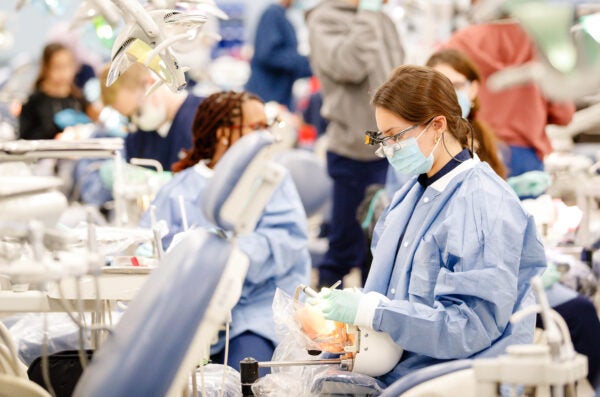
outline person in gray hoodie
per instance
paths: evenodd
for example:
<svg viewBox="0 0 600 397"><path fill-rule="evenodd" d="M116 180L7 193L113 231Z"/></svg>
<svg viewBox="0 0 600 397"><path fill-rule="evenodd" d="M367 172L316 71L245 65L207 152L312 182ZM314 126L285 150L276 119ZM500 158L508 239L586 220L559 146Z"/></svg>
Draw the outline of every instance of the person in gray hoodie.
<svg viewBox="0 0 600 397"><path fill-rule="evenodd" d="M319 266L319 285L330 285L344 276L354 267L361 267L363 282L369 272L365 261L367 248L365 237L356 218L356 211L365 194L366 187L372 184L384 184L388 161L376 157L373 146L364 145L364 134L366 130L376 130L374 111L370 104L370 96L387 78L393 69L402 64L404 56L398 33L391 19L380 10L384 0L325 0L307 12L306 19L309 35L311 68L322 84L323 102L321 113L329 122L326 134L328 139L327 154L328 173L333 178L333 202L329 238L329 249Z"/></svg>

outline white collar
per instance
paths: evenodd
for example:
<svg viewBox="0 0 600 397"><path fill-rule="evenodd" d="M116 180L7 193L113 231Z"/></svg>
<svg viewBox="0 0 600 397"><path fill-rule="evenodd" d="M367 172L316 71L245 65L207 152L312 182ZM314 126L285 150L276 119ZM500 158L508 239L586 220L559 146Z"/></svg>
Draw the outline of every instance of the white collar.
<svg viewBox="0 0 600 397"><path fill-rule="evenodd" d="M200 175L207 178L211 178L215 171L207 166L210 160L206 159L200 161L193 167L195 172L196 172Z"/></svg>
<svg viewBox="0 0 600 397"><path fill-rule="evenodd" d="M430 185L430 187L440 192L443 192L453 178L463 172L473 168L476 164L480 163L479 157L475 154L473 158L464 161L452 170Z"/></svg>
<svg viewBox="0 0 600 397"><path fill-rule="evenodd" d="M163 138L167 137L168 133L169 134L172 123L172 121L166 121L160 126L156 129L157 134Z"/></svg>

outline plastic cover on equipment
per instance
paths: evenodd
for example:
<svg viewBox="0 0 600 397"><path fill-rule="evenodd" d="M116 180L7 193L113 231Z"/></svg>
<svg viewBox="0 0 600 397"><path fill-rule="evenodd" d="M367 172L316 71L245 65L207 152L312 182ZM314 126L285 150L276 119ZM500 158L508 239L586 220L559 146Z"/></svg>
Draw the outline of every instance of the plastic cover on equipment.
<svg viewBox="0 0 600 397"><path fill-rule="evenodd" d="M202 371L199 367L196 371L197 393L197 397L242 397L240 384L241 382L240 373L231 367L220 364L208 364L203 366ZM190 376L189 385L190 396L193 391L192 380ZM202 385L204 385L204 395Z"/></svg>
<svg viewBox="0 0 600 397"><path fill-rule="evenodd" d="M272 361L299 361L314 360L322 358L322 354L318 355L309 355L308 350L314 343L302 332L300 324L296 317L296 310L303 307L302 303L293 301L292 297L278 289L275 294L273 305L273 309L276 331L281 340L272 357ZM311 392L313 380L320 374L338 366L332 365L311 365L309 366L297 366L275 367L270 368L272 373L261 378L252 386L253 393L258 397L294 396L303 397L317 396Z"/></svg>

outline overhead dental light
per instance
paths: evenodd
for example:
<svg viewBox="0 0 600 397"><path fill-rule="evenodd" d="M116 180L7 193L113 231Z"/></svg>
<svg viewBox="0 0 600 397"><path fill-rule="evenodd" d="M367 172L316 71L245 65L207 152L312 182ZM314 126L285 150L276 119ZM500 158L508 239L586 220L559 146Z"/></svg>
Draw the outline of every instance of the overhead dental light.
<svg viewBox="0 0 600 397"><path fill-rule="evenodd" d="M147 11L135 0L112 0L124 16L126 25L117 37L113 46L110 69L106 83L108 87L117 80L119 76L135 62L141 63L150 69L159 79L150 90L151 91L161 84L165 84L173 91L179 91L185 88L186 82L184 73L188 69L179 63L170 47L178 41L191 40L196 38L207 19L204 14L192 12L184 12L166 9Z"/></svg>
<svg viewBox="0 0 600 397"><path fill-rule="evenodd" d="M191 11L199 11L216 17L224 20L228 19L227 14L220 9L216 4L214 0L149 0L149 6L154 9L175 9L188 12Z"/></svg>
<svg viewBox="0 0 600 397"><path fill-rule="evenodd" d="M534 40L539 51L556 70L563 73L568 73L575 68L577 60L577 54L571 34L571 27L574 16L574 7L566 3L548 3L544 1L527 1L507 6L511 13L521 24L526 31Z"/></svg>
<svg viewBox="0 0 600 397"><path fill-rule="evenodd" d="M489 89L497 91L533 82L538 85L546 97L553 100L571 100L595 93L600 89L600 24L600 13L581 18L580 23L572 27L574 9L572 5L567 4L547 3L543 1L512 1L508 6L511 15L515 16L534 41L541 55L540 59L526 64L501 70L488 78Z"/></svg>

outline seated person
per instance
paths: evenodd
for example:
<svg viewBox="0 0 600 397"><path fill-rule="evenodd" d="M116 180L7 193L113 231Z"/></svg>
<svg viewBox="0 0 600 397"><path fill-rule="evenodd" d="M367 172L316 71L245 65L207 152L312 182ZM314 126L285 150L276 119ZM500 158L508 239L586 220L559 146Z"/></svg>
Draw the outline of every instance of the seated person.
<svg viewBox="0 0 600 397"><path fill-rule="evenodd" d="M75 77L78 66L72 53L66 46L58 43L50 43L44 48L41 61L40 71L34 86L34 91L23 106L19 118L19 139L53 139L66 127L57 121L57 115L66 110L75 111L80 117L76 118L83 124L97 119L98 111L83 96L81 92L75 85Z"/></svg>
<svg viewBox="0 0 600 397"><path fill-rule="evenodd" d="M307 230L306 217L298 193L290 176L286 176L271 198L253 233L238 238L238 247L249 256L250 264L240 300L232 311L228 364L237 369L242 358L251 356L260 361L270 360L277 342L271 307L276 287L292 295L298 283L309 283L310 258L307 247ZM162 240L166 246L170 245L174 235L183 231L183 223L178 198L183 197L186 218L190 227L215 228L200 211L204 190L213 173L213 169L223 155L242 136L268 127L263 102L256 97L245 92L228 92L214 93L199 105L193 124L193 145L184 158L173 166L174 178L160 190L152 204L156 207L156 219L166 221L170 233ZM210 348L213 361L220 363L224 361L224 335L221 335L218 342ZM150 226L150 215L147 211L142 217L140 225L144 227ZM176 243L169 249L177 249Z"/></svg>
<svg viewBox="0 0 600 397"><path fill-rule="evenodd" d="M186 92L172 92L166 85L162 85L153 92L138 102L138 110L133 114L125 114L132 117L132 121L137 127L137 131L128 134L125 140L125 146L128 161L132 158L154 159L161 163L164 170L170 170L173 164L182 159L185 151L192 147L192 124L195 112L202 98Z"/></svg>
<svg viewBox="0 0 600 397"><path fill-rule="evenodd" d="M148 71L140 64L134 64L128 69L108 88L105 84L109 71L110 65L105 65L99 74L101 100L104 108L100 114L98 125L93 137L125 137L127 132L126 116L132 115L137 109L138 105L143 99L144 93L149 81ZM112 194L113 167L112 160L102 159L84 159L77 162L74 170L75 186L74 198L88 204L100 206L113 199Z"/></svg>
<svg viewBox="0 0 600 397"><path fill-rule="evenodd" d="M502 178L506 178L507 174L506 169L498 155L497 141L490 128L475 118L479 105L477 94L481 79L476 67L465 54L457 50L447 49L434 53L427 62L428 66L432 67L446 76L454 85L463 116L471 122L473 126L476 152L482 161L486 161L495 172ZM553 309L559 312L567 322L576 351L587 356L589 363L589 370L588 379L595 385L600 384L600 352L592 336L597 334L600 329L600 323L591 302L586 298L567 288L555 282L561 277L552 263L542 277ZM554 302L553 297L559 287L562 292L560 296L568 295L568 299L563 299L559 302ZM574 313L585 313L586 315L574 315ZM511 179L523 178L526 174Z"/></svg>
<svg viewBox="0 0 600 397"><path fill-rule="evenodd" d="M470 124L463 116L454 88L448 78L431 68L407 65L398 68L375 94L373 100L378 129L379 154L386 157L395 170L412 177L396 194L375 228L372 247L373 262L363 291L323 289L317 301L327 319L353 324L388 333L405 352L395 368L380 378L387 385L412 371L447 360L496 356L504 352L508 345L533 343L534 315L515 325L509 321L512 314L535 302L530 283L532 277L541 273L546 265L544 248L537 235L534 220L522 207L518 198L502 178L470 153Z"/></svg>

